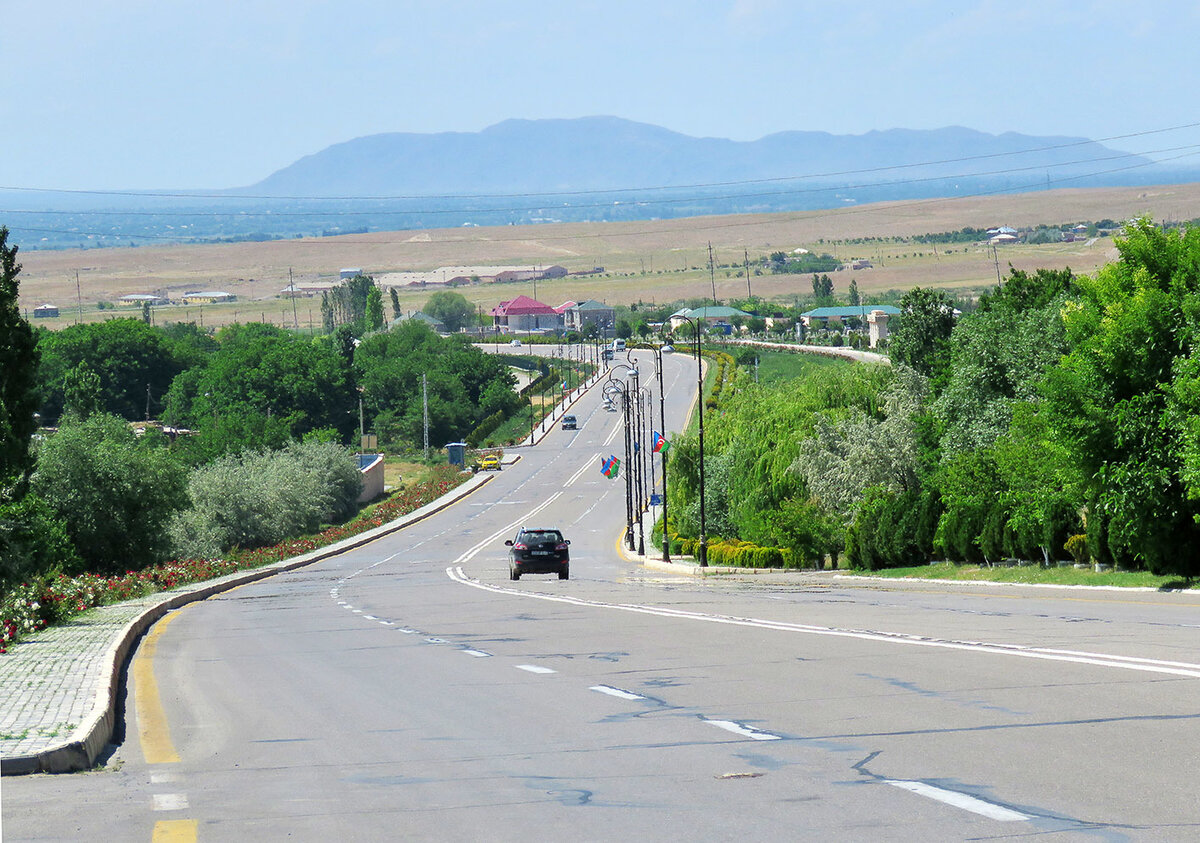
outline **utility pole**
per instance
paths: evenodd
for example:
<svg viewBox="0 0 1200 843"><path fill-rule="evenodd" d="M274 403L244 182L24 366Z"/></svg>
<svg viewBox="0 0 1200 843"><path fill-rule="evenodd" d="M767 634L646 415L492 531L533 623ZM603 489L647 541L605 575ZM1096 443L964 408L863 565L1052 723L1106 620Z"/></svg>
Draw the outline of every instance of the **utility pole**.
<svg viewBox="0 0 1200 843"><path fill-rule="evenodd" d="M748 298L752 298L749 265L748 267L748 250L744 249L744 269L746 276Z"/></svg>
<svg viewBox="0 0 1200 843"><path fill-rule="evenodd" d="M75 271L75 276L77 291L77 303L78 315L76 325L82 322L82 311L81 290L78 270Z"/></svg>
<svg viewBox="0 0 1200 843"><path fill-rule="evenodd" d="M708 264L710 272L710 281L712 288L712 298L714 307L718 305L715 287L715 273L713 253L711 242L710 240L708 243Z"/></svg>
<svg viewBox="0 0 1200 843"><path fill-rule="evenodd" d="M298 320L296 304L296 290L294 284L292 267L289 267L289 288L293 306L293 327L298 330Z"/></svg>
<svg viewBox="0 0 1200 843"><path fill-rule="evenodd" d="M423 401L424 459L427 463L429 459L429 416L428 405L427 382L427 374L422 374Z"/></svg>

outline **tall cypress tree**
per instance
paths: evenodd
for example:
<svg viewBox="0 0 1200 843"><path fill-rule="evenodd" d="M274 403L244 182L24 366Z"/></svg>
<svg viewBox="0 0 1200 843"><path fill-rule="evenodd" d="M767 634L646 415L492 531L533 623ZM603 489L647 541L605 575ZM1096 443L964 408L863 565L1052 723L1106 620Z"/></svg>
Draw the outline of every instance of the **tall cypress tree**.
<svg viewBox="0 0 1200 843"><path fill-rule="evenodd" d="M28 322L20 316L18 300L20 266L16 261L18 246L7 246L8 229L0 225L0 498L6 486L25 478L32 466L29 443L37 427L35 412L38 408L37 375L39 356L37 338Z"/></svg>

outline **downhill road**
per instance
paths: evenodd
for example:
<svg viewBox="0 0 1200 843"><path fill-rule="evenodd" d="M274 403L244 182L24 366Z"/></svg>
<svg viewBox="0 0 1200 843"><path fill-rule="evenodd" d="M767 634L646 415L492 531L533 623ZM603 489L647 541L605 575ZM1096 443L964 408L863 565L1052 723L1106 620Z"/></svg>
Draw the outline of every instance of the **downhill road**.
<svg viewBox="0 0 1200 843"><path fill-rule="evenodd" d="M146 639L131 672L125 743L104 773L3 780L3 817L6 839L160 839L435 840L790 839L927 840L1009 837L1184 840L1200 837L1198 708L1200 600L1191 594L895 583L806 574L687 578L622 561L616 545L625 520L624 483L600 476L599 457L622 453L621 414L604 411L597 388L575 405L579 431L556 431L464 501L386 539L297 571L248 585L175 612ZM510 582L503 543L521 524L559 527L572 540L571 580L533 574ZM669 430L679 430L696 383L694 358L665 356ZM654 360L641 357L643 385L651 385Z"/></svg>

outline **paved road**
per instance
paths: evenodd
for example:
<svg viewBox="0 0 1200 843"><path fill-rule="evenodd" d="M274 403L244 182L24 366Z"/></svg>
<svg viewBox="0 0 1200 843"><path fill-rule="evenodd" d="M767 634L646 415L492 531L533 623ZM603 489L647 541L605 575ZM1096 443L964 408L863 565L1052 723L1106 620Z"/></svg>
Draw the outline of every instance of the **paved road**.
<svg viewBox="0 0 1200 843"><path fill-rule="evenodd" d="M623 488L599 475L597 457L617 449L618 423L590 394L576 406L580 431L556 431L491 483L451 510L368 547L177 611L153 641L153 671L132 680L128 738L105 772L3 780L5 839L147 839L158 829L205 839L609 840L614 838L940 840L1009 836L1060 839L1196 839L1200 817L1193 790L1200 759L1197 719L1199 605L1190 595L847 582L828 575L682 579L623 562L613 545L624 515ZM572 580L534 576L508 581L502 542L522 522L560 525L572 539ZM680 427L694 360L667 358L668 382L678 384L668 413ZM157 685L162 715L133 705L151 680Z"/></svg>

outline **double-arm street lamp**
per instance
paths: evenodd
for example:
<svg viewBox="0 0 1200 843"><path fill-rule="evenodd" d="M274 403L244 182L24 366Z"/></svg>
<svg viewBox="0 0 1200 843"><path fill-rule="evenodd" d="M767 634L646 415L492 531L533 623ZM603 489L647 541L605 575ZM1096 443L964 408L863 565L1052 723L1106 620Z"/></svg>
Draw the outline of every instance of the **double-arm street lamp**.
<svg viewBox="0 0 1200 843"><path fill-rule="evenodd" d="M700 531L697 560L700 567L707 567L707 548L705 510L704 428L703 369L701 351L701 339L703 319L679 315L672 317L688 322L694 329L695 352L697 364L699 451L700 520Z"/></svg>
<svg viewBox="0 0 1200 843"><path fill-rule="evenodd" d="M627 521L626 542L629 550L634 550L634 497L633 478L634 464L630 458L633 442L633 433L630 420L632 407L631 400L631 391L636 391L636 368L623 364L619 364L612 369L624 368L628 370L627 377L635 381L632 385L616 377L614 372L608 379L604 391L607 397L619 393L621 397L623 420L625 452L626 508ZM639 507L636 515L640 534L641 516Z"/></svg>
<svg viewBox="0 0 1200 843"><path fill-rule="evenodd" d="M656 371L659 393L660 417L660 434L665 437L667 432L665 421L665 393L663 379L663 363L662 354L673 352L673 347L669 345L652 346L655 355ZM668 529L667 490L667 450L662 450L660 455L662 474L662 498L664 530L663 535L663 563L670 563L670 541ZM652 489L654 484L653 477L653 461L651 455Z"/></svg>

